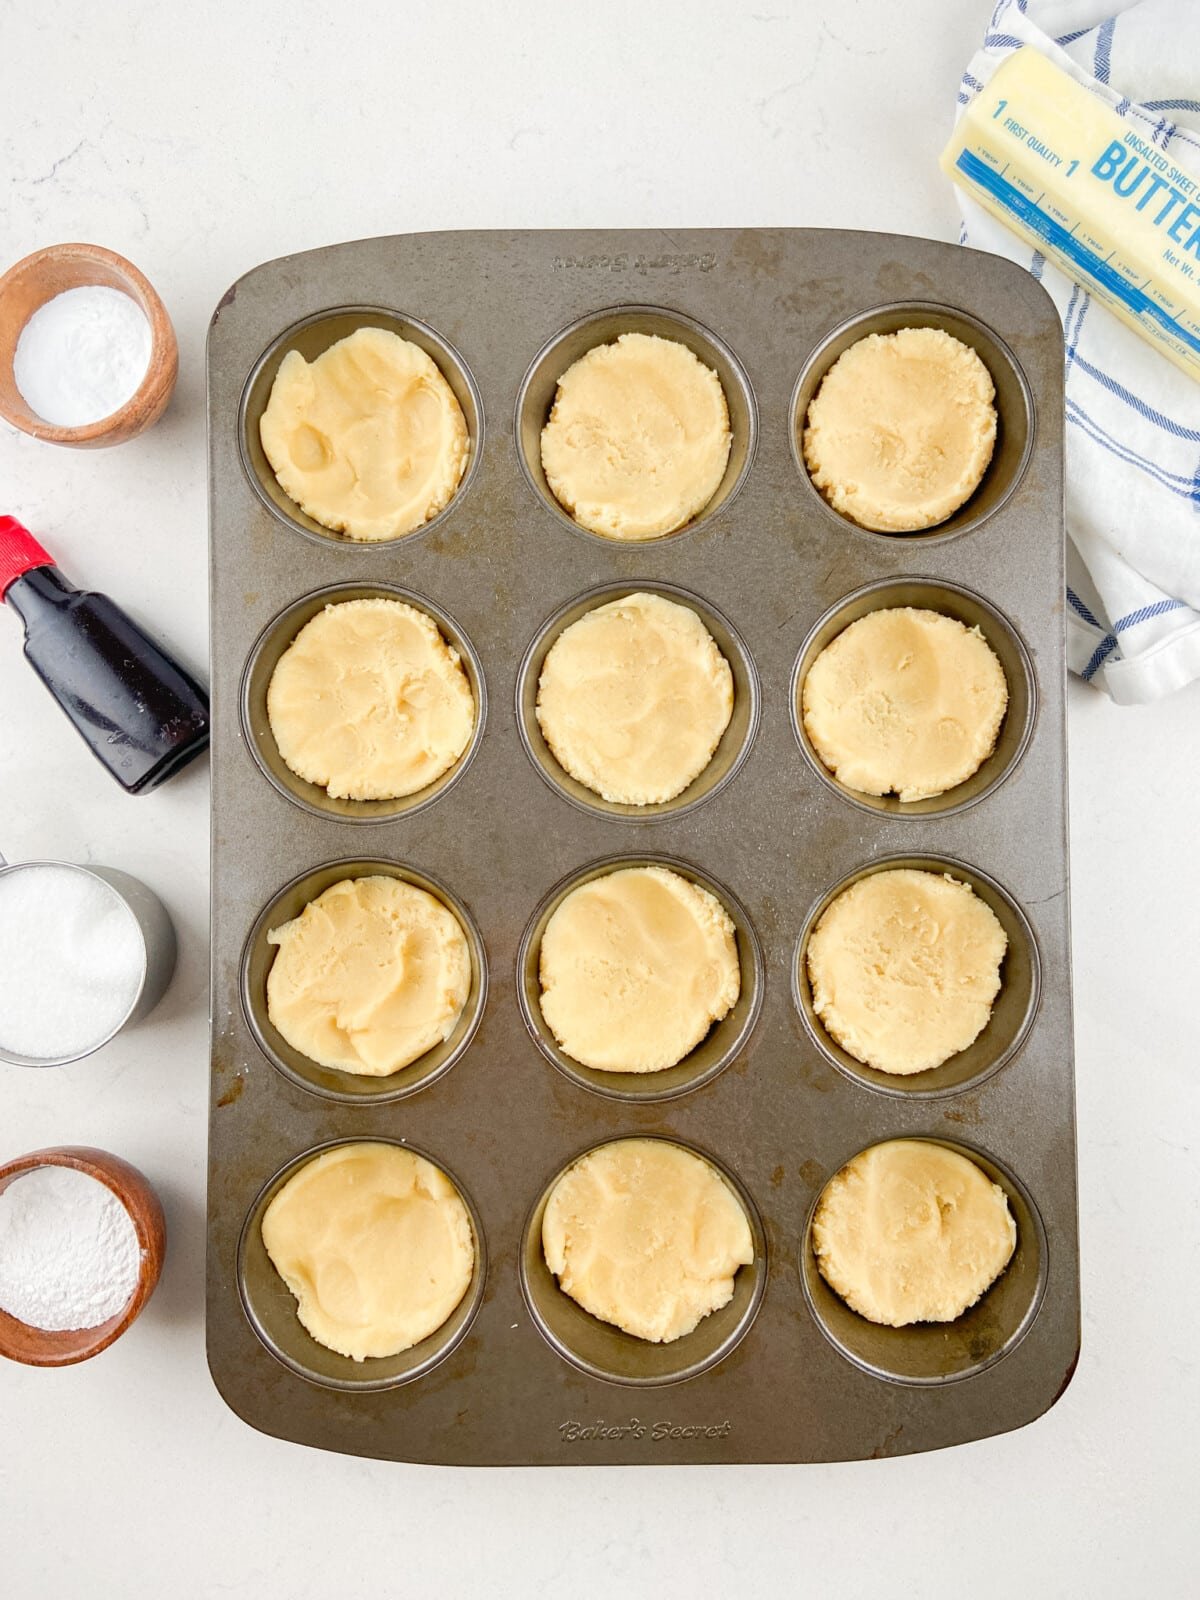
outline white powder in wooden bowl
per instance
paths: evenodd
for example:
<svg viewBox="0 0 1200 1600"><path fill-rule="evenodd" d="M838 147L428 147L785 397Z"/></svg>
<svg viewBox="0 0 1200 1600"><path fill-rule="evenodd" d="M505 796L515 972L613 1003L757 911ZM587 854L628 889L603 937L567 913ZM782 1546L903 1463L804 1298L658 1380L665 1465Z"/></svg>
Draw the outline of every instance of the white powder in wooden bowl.
<svg viewBox="0 0 1200 1600"><path fill-rule="evenodd" d="M123 1311L138 1283L141 1255L137 1233L130 1214L114 1192L92 1175L72 1167L45 1165L18 1176L0 1194L0 1308L30 1326L53 1332L95 1327Z"/></svg>
<svg viewBox="0 0 1200 1600"><path fill-rule="evenodd" d="M85 426L111 416L131 399L144 380L153 350L150 322L136 301L121 291L104 285L84 285L58 294L35 311L20 333L13 359L13 377L26 404L47 423L63 427Z"/></svg>

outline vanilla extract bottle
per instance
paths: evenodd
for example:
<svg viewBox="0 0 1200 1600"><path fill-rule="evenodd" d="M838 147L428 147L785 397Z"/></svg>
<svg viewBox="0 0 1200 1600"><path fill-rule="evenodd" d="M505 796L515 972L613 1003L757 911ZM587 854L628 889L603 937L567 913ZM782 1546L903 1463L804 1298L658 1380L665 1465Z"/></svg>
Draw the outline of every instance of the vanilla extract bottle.
<svg viewBox="0 0 1200 1600"><path fill-rule="evenodd" d="M25 630L24 655L94 755L128 794L142 794L157 788L205 749L210 738L208 697L202 685L105 594L77 589L62 575L52 557L17 519L0 515L0 597L22 620Z"/></svg>

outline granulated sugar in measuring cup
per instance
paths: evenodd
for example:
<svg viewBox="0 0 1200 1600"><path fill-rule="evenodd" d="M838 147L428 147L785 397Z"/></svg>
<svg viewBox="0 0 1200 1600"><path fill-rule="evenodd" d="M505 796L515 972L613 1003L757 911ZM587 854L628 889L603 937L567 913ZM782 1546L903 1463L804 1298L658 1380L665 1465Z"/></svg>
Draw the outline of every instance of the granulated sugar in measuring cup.
<svg viewBox="0 0 1200 1600"><path fill-rule="evenodd" d="M47 861L0 865L0 1060L27 1066L58 1065L81 1058L100 1048L125 1026L147 1014L160 999L170 979L175 959L175 934L163 905L142 883L117 869Z"/></svg>

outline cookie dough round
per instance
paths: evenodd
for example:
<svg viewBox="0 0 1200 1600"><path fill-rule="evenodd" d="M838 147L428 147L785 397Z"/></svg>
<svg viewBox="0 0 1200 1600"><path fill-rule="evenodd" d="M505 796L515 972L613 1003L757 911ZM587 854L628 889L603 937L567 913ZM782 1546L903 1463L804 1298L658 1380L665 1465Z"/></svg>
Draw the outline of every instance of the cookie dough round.
<svg viewBox="0 0 1200 1600"><path fill-rule="evenodd" d="M541 1013L564 1052L585 1067L608 1072L650 1073L671 1068L687 1056L738 1001L741 980L733 920L713 894L667 868L651 866L619 869L589 881L568 893L550 918L541 939L540 960Z"/></svg>
<svg viewBox="0 0 1200 1600"><path fill-rule="evenodd" d="M819 1270L832 1289L857 1313L875 1323L897 1328L920 1322L951 1322L976 1303L1006 1268L1016 1247L1016 1227L1005 1193L974 1162L952 1150L927 1141L899 1139L875 1145L857 1155L828 1182L814 1214L812 1237Z"/></svg>
<svg viewBox="0 0 1200 1600"><path fill-rule="evenodd" d="M267 690L267 716L281 758L296 775L326 790L331 797L360 800L400 798L422 790L451 768L469 744L477 718L474 697L457 652L447 644L432 616L404 602L380 597L330 604L303 627L277 663Z"/></svg>
<svg viewBox="0 0 1200 1600"><path fill-rule="evenodd" d="M993 379L977 352L942 329L921 327L869 335L848 348L829 369L808 409L803 438L804 459L814 482L835 509L865 528L883 532L904 533L933 527L949 518L976 490L991 459L997 430Z"/></svg>
<svg viewBox="0 0 1200 1600"><path fill-rule="evenodd" d="M910 1075L934 1068L970 1045L987 1024L1000 984L1000 972L1008 937L991 908L966 884L950 876L917 869L894 869L873 873L853 883L824 910L809 940L805 956L815 1012L831 1036L854 1058L886 1074Z"/></svg>
<svg viewBox="0 0 1200 1600"><path fill-rule="evenodd" d="M333 1147L305 1164L278 1190L264 1212L260 1233L269 1258L297 1301L298 1320L321 1345L357 1361L394 1355L411 1348L441 1328L464 1297L474 1271L475 1243L468 1210L450 1179L427 1159L389 1144L366 1142Z"/></svg>
<svg viewBox="0 0 1200 1600"><path fill-rule="evenodd" d="M724 476L732 441L727 401L719 379L685 344L658 336L631 332L588 351L560 376L554 404L541 436L541 461L552 493L574 520L589 530L616 540L646 540L674 532L698 515L711 500Z"/></svg>
<svg viewBox="0 0 1200 1600"><path fill-rule="evenodd" d="M636 593L594 608L561 633L546 656L539 680L536 719L557 762L574 778L609 801L638 805L669 801L681 794L708 765L734 710L731 668L696 612L653 593Z"/></svg>
<svg viewBox="0 0 1200 1600"><path fill-rule="evenodd" d="M268 932L268 942L279 948L266 978L269 1021L295 1050L322 1066L364 1076L388 1076L409 1065L452 1034L470 991L471 969L467 939L459 921L443 903L425 890L396 878L382 875L340 880L308 903L296 918Z"/></svg>
<svg viewBox="0 0 1200 1600"><path fill-rule="evenodd" d="M661 1139L626 1139L603 1145L579 1159L559 1178L549 1197L543 1217L542 1242L545 1260L564 1292L595 1317L643 1340L666 1344L691 1333L704 1317L730 1302L737 1269L754 1261L753 1236L741 1201L711 1165L692 1152Z"/></svg>
<svg viewBox="0 0 1200 1600"><path fill-rule="evenodd" d="M294 349L283 357L260 423L261 444L278 482L288 496L319 524L359 541L387 541L415 531L447 505L461 481L468 457L469 435L462 409L438 365L422 348L385 328L363 327L332 345L310 363Z"/></svg>
<svg viewBox="0 0 1200 1600"><path fill-rule="evenodd" d="M906 607L876 611L856 620L822 650L809 668L802 689L803 725L821 762L847 787L868 795L896 794L903 803L939 795L968 779L993 751L1008 703L1008 686L1002 666L981 632L936 611Z"/></svg>

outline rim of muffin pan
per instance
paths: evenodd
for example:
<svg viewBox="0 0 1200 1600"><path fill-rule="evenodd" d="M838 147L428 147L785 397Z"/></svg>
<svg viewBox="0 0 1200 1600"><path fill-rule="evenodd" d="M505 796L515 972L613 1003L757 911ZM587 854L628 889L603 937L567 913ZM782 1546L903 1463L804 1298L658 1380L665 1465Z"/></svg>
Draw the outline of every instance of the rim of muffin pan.
<svg viewBox="0 0 1200 1600"><path fill-rule="evenodd" d="M530 489L562 526L579 536L608 549L641 549L663 545L701 529L726 508L745 485L757 450L759 427L757 401L743 362L719 335L685 313L664 307L637 303L604 308L576 319L550 338L535 355L518 389L514 418L514 434L521 471ZM689 522L667 534L639 539L615 539L596 533L577 522L555 497L542 468L540 442L563 373L591 349L615 341L623 332L656 335L683 344L717 375L726 398L732 441L724 476L710 500Z"/></svg>
<svg viewBox="0 0 1200 1600"><path fill-rule="evenodd" d="M667 1134L631 1132L610 1136L574 1153L545 1183L526 1220L518 1260L520 1286L527 1309L540 1335L562 1360L588 1376L627 1387L652 1388L684 1382L717 1366L742 1342L756 1318L765 1293L768 1274L768 1249L765 1229L755 1200L737 1175L716 1156L690 1140ZM543 1214L554 1186L572 1165L598 1149L632 1139L657 1140L683 1149L703 1160L731 1190L746 1216L752 1235L755 1260L737 1270L733 1297L727 1305L703 1318L692 1332L666 1344L644 1340L593 1316L562 1290L545 1261L541 1238Z"/></svg>
<svg viewBox="0 0 1200 1600"><path fill-rule="evenodd" d="M639 854L607 856L573 871L556 882L537 905L523 933L516 960L516 994L526 1029L546 1060L574 1084L607 1099L636 1104L664 1103L709 1085L745 1051L761 1015L765 983L765 961L761 944L745 906L724 884L687 861L665 855ZM624 1073L593 1069L574 1060L560 1046L541 1012L539 967L542 937L552 915L571 891L618 870L652 866L665 868L715 895L734 923L741 984L738 1000L725 1017L712 1025L703 1039L676 1066L649 1073Z"/></svg>
<svg viewBox="0 0 1200 1600"><path fill-rule="evenodd" d="M488 991L487 953L477 923L465 904L440 881L404 863L376 858L346 858L326 863L296 876L275 893L256 918L245 943L240 966L240 993L245 1020L258 1046L274 1068L297 1087L331 1101L354 1105L378 1105L402 1100L441 1079L467 1051L482 1018ZM450 1035L407 1066L388 1076L361 1075L319 1065L289 1044L269 1020L265 984L277 950L267 942L268 931L298 916L305 906L334 884L349 879L377 875L394 877L432 894L457 918L467 940L472 977L466 1003Z"/></svg>
<svg viewBox="0 0 1200 1600"><path fill-rule="evenodd" d="M897 817L950 817L987 798L1014 774L1029 747L1038 711L1038 690L1030 652L1016 628L990 601L966 587L931 576L914 575L879 579L854 590L828 608L811 627L800 646L790 681L789 700L793 733L809 766L827 787L860 810ZM895 793L874 797L842 783L820 758L804 725L801 699L804 683L815 657L855 622L878 611L904 607L930 610L963 623L968 628L978 627L1001 663L1010 696L993 751L972 775L941 795L903 803Z"/></svg>
<svg viewBox="0 0 1200 1600"><path fill-rule="evenodd" d="M377 305L353 304L326 308L290 325L271 341L256 360L244 384L237 412L237 430L240 461L250 486L261 503L279 521L315 544L367 551L393 551L431 533L458 507L476 480L482 456L485 424L482 398L470 368L453 345L428 324L401 311ZM258 428L284 355L295 349L310 362L340 340L363 327L383 328L419 346L434 360L462 409L468 432L468 457L461 481L444 508L412 532L384 540L358 540L328 528L309 516L281 487L263 449Z"/></svg>
<svg viewBox="0 0 1200 1600"><path fill-rule="evenodd" d="M372 1392L394 1388L422 1377L444 1361L465 1339L482 1304L487 1273L487 1253L481 1217L470 1195L450 1168L419 1146L385 1135L370 1134L335 1138L305 1150L276 1171L259 1190L246 1215L239 1238L236 1256L236 1280L242 1308L251 1328L274 1359L307 1382L328 1389L351 1392ZM423 1157L451 1181L467 1209L473 1236L474 1261L471 1279L460 1303L440 1327L410 1349L388 1357L369 1357L359 1361L328 1349L312 1337L299 1320L296 1299L272 1263L262 1239L261 1226L266 1208L285 1183L309 1162L331 1149L357 1144L383 1144Z"/></svg>
<svg viewBox="0 0 1200 1600"><path fill-rule="evenodd" d="M1014 1059L1027 1040L1039 1007L1041 988L1041 961L1036 936L1020 905L1006 888L981 870L949 855L913 852L879 856L838 880L815 901L805 918L792 960L792 998L809 1038L825 1060L846 1077L872 1091L899 1099L934 1100L976 1089ZM815 1012L807 968L807 947L814 928L827 907L852 885L876 873L906 868L948 875L968 885L996 915L1009 941L1001 969L1001 986L985 1028L969 1046L936 1067L909 1076L885 1073L859 1061L835 1041Z"/></svg>
<svg viewBox="0 0 1200 1600"><path fill-rule="evenodd" d="M385 582L332 584L312 591L293 602L268 621L250 649L239 687L240 726L244 742L260 772L283 797L311 814L352 823L372 823L414 816L441 798L458 783L474 759L482 741L487 713L487 692L481 658L460 624L443 608L421 593ZM375 598L402 601L430 616L449 645L457 652L475 701L475 726L466 748L449 769L431 783L409 795L388 799L338 799L330 796L325 789L300 777L287 766L278 749L267 713L267 693L276 665L305 625L330 605Z"/></svg>
<svg viewBox="0 0 1200 1600"><path fill-rule="evenodd" d="M934 1134L900 1134L880 1139L851 1152L825 1176L807 1212L797 1266L806 1306L824 1337L843 1358L868 1375L896 1384L914 1387L942 1387L981 1374L1012 1353L1030 1331L1043 1305L1048 1278L1049 1250L1045 1225L1031 1193L1011 1169L978 1147ZM1005 1192L1017 1229L1017 1245L1007 1267L976 1303L951 1323L914 1323L899 1329L871 1322L849 1307L821 1277L812 1237L814 1216L827 1183L854 1157L894 1138L939 1145L971 1160Z"/></svg>
<svg viewBox="0 0 1200 1600"><path fill-rule="evenodd" d="M859 312L835 325L806 357L796 381L789 406L789 436L793 458L802 481L802 490L827 523L872 541L938 543L975 531L1004 508L1022 481L1032 455L1037 424L1033 393L1020 364L1007 342L992 327L965 311L936 301L889 302ZM803 433L809 406L828 370L849 347L872 334L889 334L907 328L939 328L975 350L994 380L998 431L992 456L979 485L959 509L933 527L902 533L868 529L835 509L813 482L803 455Z"/></svg>
<svg viewBox="0 0 1200 1600"><path fill-rule="evenodd" d="M649 579L597 585L569 600L542 624L523 655L516 679L516 717L520 740L528 757L547 785L578 809L619 822L645 822L686 814L724 790L746 762L758 730L761 714L761 686L757 667L741 634L721 612L690 590L670 583ZM700 619L730 667L733 679L734 704L731 719L707 765L678 796L671 800L638 805L607 800L563 769L547 743L536 716L539 682L546 657L565 629L602 605L637 593L650 593L693 610Z"/></svg>

